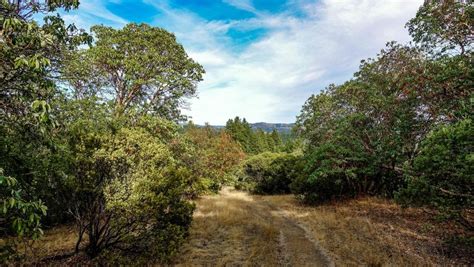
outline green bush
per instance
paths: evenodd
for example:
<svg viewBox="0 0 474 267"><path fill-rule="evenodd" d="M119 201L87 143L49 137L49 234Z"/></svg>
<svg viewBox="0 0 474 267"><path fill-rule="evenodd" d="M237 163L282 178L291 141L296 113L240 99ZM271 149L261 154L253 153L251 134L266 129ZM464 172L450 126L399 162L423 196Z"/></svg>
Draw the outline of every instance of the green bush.
<svg viewBox="0 0 474 267"><path fill-rule="evenodd" d="M355 195L355 189L352 185L357 176L357 168L347 168L347 157L348 151L341 147L331 144L324 144L316 149L308 156L305 157L305 167L303 172L291 185L291 191L301 199L307 202L315 203L325 201L335 197L350 196Z"/></svg>
<svg viewBox="0 0 474 267"><path fill-rule="evenodd" d="M454 124L441 126L431 132L423 143L420 152L414 160L413 167L407 169L407 180L408 186L397 193L396 198L402 205L428 205L437 208L449 217L460 219L466 223L462 218L462 212L474 205L474 197L473 192L474 188L474 126L471 119L465 119Z"/></svg>
<svg viewBox="0 0 474 267"><path fill-rule="evenodd" d="M175 124L163 119L144 117L132 123L119 119L102 123L90 120L78 121L80 127L71 126L70 143L75 163L69 181L71 192L70 210L73 212L79 231L76 251L83 242L87 253L91 258L125 252L128 258L135 261L147 257L162 261L166 261L175 254L187 235L192 218L194 206L187 198L190 189L195 181L195 177L178 156L178 151L186 152L186 147L176 141L178 137L177 128Z"/></svg>
<svg viewBox="0 0 474 267"><path fill-rule="evenodd" d="M251 157L245 160L237 176L237 181L236 188L251 191L258 194L276 194L289 193L290 191L289 184L299 175L300 160L300 156L298 155L287 153L279 153L265 152Z"/></svg>

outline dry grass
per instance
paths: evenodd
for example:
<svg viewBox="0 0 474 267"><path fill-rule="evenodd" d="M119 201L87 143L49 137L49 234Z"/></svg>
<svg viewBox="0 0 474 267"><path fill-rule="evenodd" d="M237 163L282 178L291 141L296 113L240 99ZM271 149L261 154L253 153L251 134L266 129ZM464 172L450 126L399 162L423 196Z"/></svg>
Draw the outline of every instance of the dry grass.
<svg viewBox="0 0 474 267"><path fill-rule="evenodd" d="M22 262L25 264L30 264L42 262L48 262L54 259L55 260L63 258L67 258L73 253L76 241L77 241L77 232L73 225L62 225L54 228L46 230L44 235L40 240L33 242L34 241L17 242L17 249L20 255L26 259Z"/></svg>
<svg viewBox="0 0 474 267"><path fill-rule="evenodd" d="M252 198L244 193L240 192L236 192L230 197L222 197L221 195L211 196L207 196L199 200L192 225L189 241L183 248L182 256L176 260L175 264L184 266L195 265L220 266L232 264L233 265L261 265L274 266L277 264L278 252L275 248L278 244L278 239L279 231L267 220L261 220L255 212L255 204Z"/></svg>
<svg viewBox="0 0 474 267"><path fill-rule="evenodd" d="M38 257L47 257L53 255L61 255L71 253L73 252L75 244L77 240L77 232L74 227L69 225L65 225L47 231L43 239L35 244L35 247L38 252Z"/></svg>
<svg viewBox="0 0 474 267"><path fill-rule="evenodd" d="M472 264L472 255L447 255L443 250L442 237L446 235L447 229L453 229L453 225L448 226L436 221L433 217L419 209L402 209L392 201L375 198L364 198L316 206L304 206L297 202L292 195L283 196L266 196L262 198L283 210L290 218L301 223L330 255L335 261L337 265L394 265L398 266L433 265Z"/></svg>

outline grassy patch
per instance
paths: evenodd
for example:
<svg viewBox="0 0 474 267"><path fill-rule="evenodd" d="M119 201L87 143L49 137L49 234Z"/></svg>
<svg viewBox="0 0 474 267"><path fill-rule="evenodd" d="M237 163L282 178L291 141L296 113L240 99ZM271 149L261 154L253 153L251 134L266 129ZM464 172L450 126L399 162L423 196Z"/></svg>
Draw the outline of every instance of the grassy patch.
<svg viewBox="0 0 474 267"><path fill-rule="evenodd" d="M262 197L267 201L277 206L285 212L287 216L302 224L330 254L338 264L347 265L410 265L433 264L472 264L473 250L464 246L464 253L451 253L460 249L459 243L456 243L457 247L450 247L446 245L445 239L449 236L456 235L461 230L448 222L441 222L422 209L402 209L396 204L390 200L369 197L315 206L306 206L301 204L291 195Z"/></svg>

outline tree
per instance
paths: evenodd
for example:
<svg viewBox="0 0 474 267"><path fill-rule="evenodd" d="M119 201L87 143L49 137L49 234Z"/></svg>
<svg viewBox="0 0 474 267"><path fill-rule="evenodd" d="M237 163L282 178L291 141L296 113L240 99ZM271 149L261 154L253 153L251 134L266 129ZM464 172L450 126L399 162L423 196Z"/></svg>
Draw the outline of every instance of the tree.
<svg viewBox="0 0 474 267"><path fill-rule="evenodd" d="M256 147L256 151L259 153L266 151L272 151L274 147L273 139L267 137L267 135L263 130L259 129L258 128L255 132Z"/></svg>
<svg viewBox="0 0 474 267"><path fill-rule="evenodd" d="M59 190L58 185L62 184L62 154L53 152L61 151L60 145L56 144L54 135L57 122L55 115L56 108L53 104L56 99L61 98L60 91L56 84L63 56L65 52L73 49L80 44L86 43L91 40L86 33L78 29L73 25L66 25L60 16L50 16L51 12L61 8L67 11L78 7L78 0L36 1L26 0L10 1L0 0L0 159L0 165L8 176L13 176L18 182L18 186L33 199L42 199L49 207L47 219L57 215L57 207L62 205L57 194ZM33 18L39 13L45 16L43 25L39 25Z"/></svg>
<svg viewBox="0 0 474 267"><path fill-rule="evenodd" d="M360 194L379 194L390 196L407 186L407 176L417 163L421 148L432 130L443 125L451 125L465 119L465 112L472 104L472 19L472 4L459 1L426 1L414 18L407 25L416 45L401 45L391 42L374 59L364 60L351 80L338 86L332 84L323 93L309 97L297 119L298 132L305 138L306 146L305 150L306 162L305 175L301 176L293 185L293 191L308 200L324 201L334 197L353 196ZM435 179L422 178L427 183L436 186ZM440 168L450 163L438 163ZM417 192L423 198L423 190ZM463 179L464 186L469 182Z"/></svg>
<svg viewBox="0 0 474 267"><path fill-rule="evenodd" d="M473 50L472 41L473 43L474 22L472 18L474 15L474 7L471 1L447 0L442 1L434 0L427 0L419 9L415 17L408 22L407 27L414 41L419 44L425 49L437 55L441 55L452 52L463 55L468 54Z"/></svg>
<svg viewBox="0 0 474 267"><path fill-rule="evenodd" d="M225 130L229 133L231 137L241 145L244 152L251 154L257 154L263 151L262 149L266 149L268 145L268 141L266 137L264 138L261 133L255 132L245 118L241 119L238 116L233 119L229 119L226 124ZM265 146L264 142L267 143Z"/></svg>
<svg viewBox="0 0 474 267"><path fill-rule="evenodd" d="M195 148L191 158L187 161L198 181L196 184L202 187L196 191L210 192L208 191L217 192L224 184L228 184L233 180L232 173L243 159L245 155L240 146L226 131L216 131L207 125L204 127L198 127L190 123L185 126L185 137L190 140L194 148Z"/></svg>
<svg viewBox="0 0 474 267"><path fill-rule="evenodd" d="M39 26L32 18L34 14L41 12L47 15L59 8L70 9L77 8L79 1L75 0L41 1L22 0L17 1L0 0L0 29L1 33L0 52L0 85L2 89L0 95L1 119L4 120L12 116L23 117L29 112L31 103L36 100L49 100L55 93L53 74L57 71L62 54L66 50L74 47L89 40L89 36L72 25L65 25L63 20L58 16L45 16L43 25Z"/></svg>
<svg viewBox="0 0 474 267"><path fill-rule="evenodd" d="M177 120L182 118L180 110L184 103L185 98L195 96L197 83L202 80L204 69L187 55L183 47L176 40L175 36L163 29L154 27L144 24L136 24L132 23L119 30L103 26L94 26L91 30L97 41L88 49L84 49L72 54L64 69L66 79L74 89L74 94L79 97L85 94L100 96L115 103L115 113L121 114L130 109L136 109L143 114L156 114L165 118ZM83 70L85 65L90 69Z"/></svg>
<svg viewBox="0 0 474 267"><path fill-rule="evenodd" d="M281 150L283 145L282 140L279 133L278 133L276 129L273 129L270 135L270 136L271 141L268 142L271 142L273 146L272 147L272 151L277 152Z"/></svg>

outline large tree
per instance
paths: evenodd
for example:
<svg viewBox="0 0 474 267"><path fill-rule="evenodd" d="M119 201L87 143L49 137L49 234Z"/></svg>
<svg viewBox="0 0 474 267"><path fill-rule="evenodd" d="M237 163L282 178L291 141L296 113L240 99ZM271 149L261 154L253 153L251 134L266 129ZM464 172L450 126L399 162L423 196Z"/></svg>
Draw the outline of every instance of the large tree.
<svg viewBox="0 0 474 267"><path fill-rule="evenodd" d="M102 97L115 103L115 110L118 115L130 109L135 109L139 112L156 114L174 120L181 118L180 108L183 106L185 98L195 96L197 83L202 80L204 69L187 55L182 45L178 43L175 36L163 29L143 24L132 23L119 30L103 26L95 26L91 29L96 39L95 44L88 49L85 49L71 55L69 62L64 70L68 81L74 90L75 97L81 97L93 95Z"/></svg>

